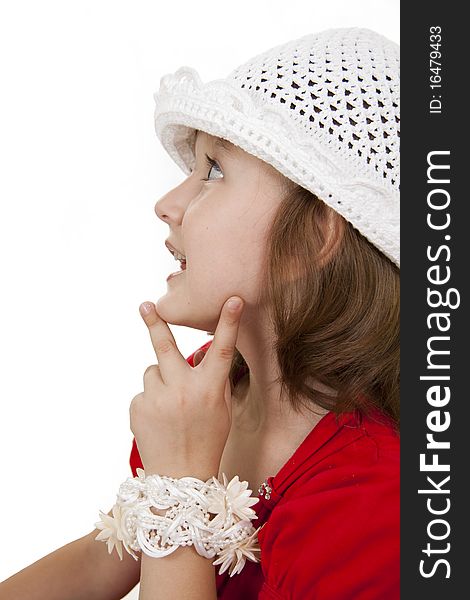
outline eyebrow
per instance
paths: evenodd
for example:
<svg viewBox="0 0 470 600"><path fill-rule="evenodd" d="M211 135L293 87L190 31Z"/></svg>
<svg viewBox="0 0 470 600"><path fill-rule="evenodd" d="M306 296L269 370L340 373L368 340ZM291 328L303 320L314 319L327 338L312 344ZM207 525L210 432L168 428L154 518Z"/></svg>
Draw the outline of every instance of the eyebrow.
<svg viewBox="0 0 470 600"><path fill-rule="evenodd" d="M215 137L213 144L215 148L220 150L227 155L232 156L236 153L237 148L235 145L221 137ZM200 131L199 129L195 137L196 141Z"/></svg>
<svg viewBox="0 0 470 600"><path fill-rule="evenodd" d="M227 154L233 155L235 152L235 146L230 142L222 138L217 137L214 144L216 148L218 148Z"/></svg>

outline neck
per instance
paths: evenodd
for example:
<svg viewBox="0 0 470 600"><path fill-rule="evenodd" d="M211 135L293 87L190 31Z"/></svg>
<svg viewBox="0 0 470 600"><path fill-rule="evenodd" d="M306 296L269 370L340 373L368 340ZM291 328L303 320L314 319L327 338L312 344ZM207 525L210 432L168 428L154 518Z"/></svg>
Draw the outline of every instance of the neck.
<svg viewBox="0 0 470 600"><path fill-rule="evenodd" d="M246 320L240 323L236 347L242 355L250 371L238 384L234 394L236 399L233 406L233 419L237 429L258 435L262 434L291 435L296 432L303 433L312 429L316 424L328 411L312 404L312 410L294 411L286 394L281 394L281 385L276 381L280 374L277 359L274 352L274 342L275 338L268 319L258 314L256 320L247 313Z"/></svg>

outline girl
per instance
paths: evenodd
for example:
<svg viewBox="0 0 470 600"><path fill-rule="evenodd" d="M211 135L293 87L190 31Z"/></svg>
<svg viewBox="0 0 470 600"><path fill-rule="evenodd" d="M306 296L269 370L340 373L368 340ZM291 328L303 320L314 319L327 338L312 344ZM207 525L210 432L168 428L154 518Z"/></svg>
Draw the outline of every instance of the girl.
<svg viewBox="0 0 470 600"><path fill-rule="evenodd" d="M152 556L159 538L140 537L137 547L129 544L128 506L117 503L91 534L61 549L0 584L0 598L120 598L140 580L140 600L160 598L288 600L390 600L399 598L399 49L396 44L367 29L347 28L312 34L271 49L234 70L227 78L203 84L194 70L186 67L162 78L156 101L156 135L187 177L156 203L155 213L169 228L167 246L183 268L168 278L168 292L154 304L146 301L140 309L158 360L144 372L144 391L131 400L130 421L135 438L129 460L134 478L120 488L132 500L133 490L150 482L166 486L171 503L151 508L182 541L181 527L218 532L230 509L240 517L232 544L209 560L205 555L211 542L185 544L159 558ZM167 322L215 333L213 338L185 360L179 352ZM189 512L169 507L178 495L201 501L205 481L212 488L211 520L196 524L200 509L193 503ZM95 540L107 542L109 554ZM135 560L138 545L146 550ZM249 500L247 486L257 497Z"/></svg>
<svg viewBox="0 0 470 600"><path fill-rule="evenodd" d="M156 203L155 213L169 228L168 247L183 267L168 278L168 292L144 314L159 363L146 371L144 390L131 404L131 427L135 437L131 455L131 469L178 478L237 477L258 493L254 519L261 557L257 561L252 547L213 562L223 565L219 572L193 548L183 548L159 561L142 553L141 598L159 597L345 600L399 598L399 155L399 49L394 43L365 28L327 30L271 49L233 71L228 78L203 84L194 70L186 67L162 78L156 101L156 132L165 149L186 174L185 180ZM214 339L190 356L184 364L166 322L214 332ZM231 313L226 301L232 297L243 300Z"/></svg>

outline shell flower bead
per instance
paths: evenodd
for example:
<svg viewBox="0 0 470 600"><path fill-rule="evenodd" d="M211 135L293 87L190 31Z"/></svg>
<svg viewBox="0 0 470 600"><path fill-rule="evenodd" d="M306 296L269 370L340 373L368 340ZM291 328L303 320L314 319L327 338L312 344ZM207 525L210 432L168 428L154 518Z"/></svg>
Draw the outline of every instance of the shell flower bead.
<svg viewBox="0 0 470 600"><path fill-rule="evenodd" d="M231 517L230 512L241 520L249 520L256 517L256 512L250 507L257 503L260 499L251 497L251 491L248 487L248 481L240 482L238 475L234 476L227 485L227 476L223 472L223 485L215 477L213 480L215 487L208 497L208 505L207 509L210 513L218 515L211 521L211 526L218 526L225 522L226 519Z"/></svg>
<svg viewBox="0 0 470 600"><path fill-rule="evenodd" d="M99 510L101 521L95 523L95 527L101 530L94 540L106 541L108 549L108 553L111 554L115 546L121 561L123 557L122 544L127 552L133 556L137 560L138 558L130 547L131 539L129 535L123 530L122 525L126 519L125 511L117 503L112 508L113 517Z"/></svg>
<svg viewBox="0 0 470 600"><path fill-rule="evenodd" d="M219 574L224 573L228 568L230 577L238 573L240 573L244 566L247 558L254 562L258 562L258 558L253 554L260 551L257 537L260 527L240 544L239 543L236 547L232 546L227 547L218 554L218 558L211 564L216 565L221 564Z"/></svg>

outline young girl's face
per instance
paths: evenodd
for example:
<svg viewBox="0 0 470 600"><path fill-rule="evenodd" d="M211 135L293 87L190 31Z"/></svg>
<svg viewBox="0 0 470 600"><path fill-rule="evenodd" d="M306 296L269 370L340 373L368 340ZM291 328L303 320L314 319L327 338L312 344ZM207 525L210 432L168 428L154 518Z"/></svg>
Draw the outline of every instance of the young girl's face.
<svg viewBox="0 0 470 600"><path fill-rule="evenodd" d="M198 131L195 148L196 160L192 173L179 185L163 196L155 205L156 215L169 226L168 242L186 257L186 269L167 281L167 293L157 300L157 309L162 318L170 323L213 332L216 328L223 303L232 295L239 295L245 300L245 306L242 321L255 317L259 306L259 296L264 267L267 233L282 198L281 184L284 179L273 167L228 142L230 152L216 144L219 138ZM211 165L208 161L206 154L215 162ZM175 262L175 271L179 268Z"/></svg>

